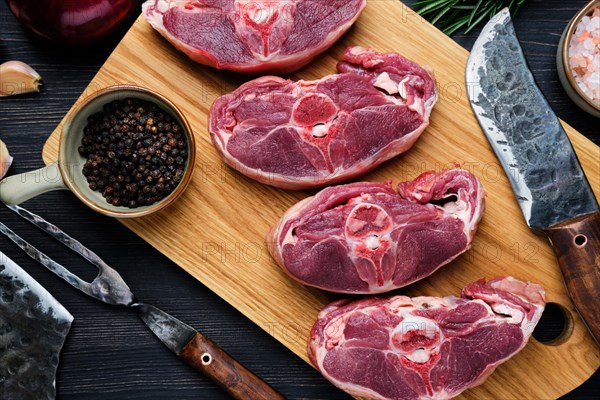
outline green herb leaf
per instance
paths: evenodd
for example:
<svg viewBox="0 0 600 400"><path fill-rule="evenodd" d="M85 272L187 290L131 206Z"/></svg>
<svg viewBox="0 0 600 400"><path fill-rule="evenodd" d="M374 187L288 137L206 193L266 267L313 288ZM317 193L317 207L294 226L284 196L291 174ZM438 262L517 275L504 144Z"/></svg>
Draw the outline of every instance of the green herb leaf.
<svg viewBox="0 0 600 400"><path fill-rule="evenodd" d="M508 7L513 15L517 13L522 4L527 0L491 0L487 1L479 0L418 0L411 5L417 9L417 13L434 24L439 23L441 28L447 35L451 35L461 28L465 28L465 34L470 31L481 22L492 17L504 7Z"/></svg>

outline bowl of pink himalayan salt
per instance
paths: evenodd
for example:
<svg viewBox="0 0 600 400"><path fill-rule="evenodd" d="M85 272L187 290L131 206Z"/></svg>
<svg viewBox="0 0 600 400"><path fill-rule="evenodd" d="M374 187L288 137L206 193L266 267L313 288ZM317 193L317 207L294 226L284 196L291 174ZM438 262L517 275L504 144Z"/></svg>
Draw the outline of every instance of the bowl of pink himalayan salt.
<svg viewBox="0 0 600 400"><path fill-rule="evenodd" d="M600 0L591 1L575 15L566 28L559 43L557 57L557 69L560 80L570 98L581 108L596 117L600 117Z"/></svg>

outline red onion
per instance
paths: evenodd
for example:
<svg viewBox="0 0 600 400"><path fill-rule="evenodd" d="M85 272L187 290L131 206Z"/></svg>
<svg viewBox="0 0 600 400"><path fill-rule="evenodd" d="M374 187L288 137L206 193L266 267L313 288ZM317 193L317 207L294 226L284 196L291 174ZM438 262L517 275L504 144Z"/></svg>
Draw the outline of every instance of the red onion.
<svg viewBox="0 0 600 400"><path fill-rule="evenodd" d="M6 0L11 11L22 23L34 32L55 42L67 44L80 44L89 43L100 39L110 34L139 6L139 0Z"/></svg>

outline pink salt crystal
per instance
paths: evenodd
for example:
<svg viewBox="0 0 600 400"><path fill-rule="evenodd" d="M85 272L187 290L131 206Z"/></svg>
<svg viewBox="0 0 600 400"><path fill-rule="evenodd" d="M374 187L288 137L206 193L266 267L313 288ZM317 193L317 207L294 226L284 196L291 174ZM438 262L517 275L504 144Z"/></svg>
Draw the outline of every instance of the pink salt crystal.
<svg viewBox="0 0 600 400"><path fill-rule="evenodd" d="M584 30L577 38L576 40L580 42L585 40L590 37L590 32L588 30Z"/></svg>
<svg viewBox="0 0 600 400"><path fill-rule="evenodd" d="M595 7L591 15L583 17L577 26L569 44L568 55L572 74L583 93L595 103L600 106L600 73L597 71L600 70L600 28L600 7Z"/></svg>

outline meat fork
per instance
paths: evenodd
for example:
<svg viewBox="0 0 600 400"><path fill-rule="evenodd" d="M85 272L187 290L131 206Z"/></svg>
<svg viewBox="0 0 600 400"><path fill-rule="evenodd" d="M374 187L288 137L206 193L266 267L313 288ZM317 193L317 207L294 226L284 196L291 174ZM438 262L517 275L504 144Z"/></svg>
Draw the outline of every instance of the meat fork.
<svg viewBox="0 0 600 400"><path fill-rule="evenodd" d="M98 276L90 282L86 282L24 240L0 221L0 231L27 253L32 258L40 263L74 287L92 297L109 304L134 308L138 315L156 336L173 352L212 380L229 394L237 399L276 400L286 398L259 377L251 372L212 341L188 325L154 306L142 302L138 302L129 287L117 272L106 264L100 257L54 225L40 217L18 206L6 206L11 210L44 231L69 248L79 254L99 270Z"/></svg>

